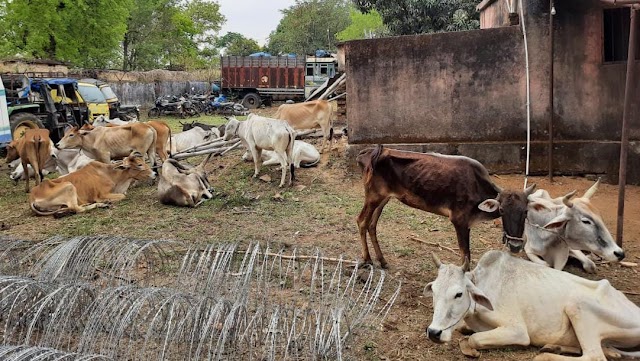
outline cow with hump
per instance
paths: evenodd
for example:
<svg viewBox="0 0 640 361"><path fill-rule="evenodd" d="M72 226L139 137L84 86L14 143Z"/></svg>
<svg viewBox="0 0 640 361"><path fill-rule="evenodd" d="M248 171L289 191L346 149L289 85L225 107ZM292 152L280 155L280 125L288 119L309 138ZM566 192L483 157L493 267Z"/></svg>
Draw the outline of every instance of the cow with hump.
<svg viewBox="0 0 640 361"><path fill-rule="evenodd" d="M295 104L281 104L273 118L280 119L285 121L295 130L313 129L319 127L322 129L323 137L320 153L323 153L327 139L329 143L329 151L331 149L333 134L333 129L331 125L332 106L327 100L316 100Z"/></svg>
<svg viewBox="0 0 640 361"><path fill-rule="evenodd" d="M206 160L196 167L183 164L173 159L169 159L163 163L162 170L158 184L158 193L160 201L163 204L187 207L198 207L204 200L213 198L211 186L209 185L204 168Z"/></svg>
<svg viewBox="0 0 640 361"><path fill-rule="evenodd" d="M461 351L467 356L480 357L478 350L514 346L542 346L542 353L535 357L534 361L606 361L608 357L640 357L640 309L621 292L615 289L607 280L593 281L518 258L504 252L493 250L484 254L473 271L468 272L468 263L461 267L442 263L433 255L438 272L437 278L426 286L425 291L432 293L434 310L432 322L426 330L428 338L437 343L450 341L454 330L465 327L476 333L460 342ZM559 355L554 353L582 355L574 357Z"/></svg>
<svg viewBox="0 0 640 361"><path fill-rule="evenodd" d="M141 154L146 154L154 166L156 165L156 151L157 133L154 128L143 123L135 123L127 125L114 127L96 127L90 130L80 129L75 127L67 131L65 135L58 143L58 148L65 149L81 149L90 157L104 163L110 163L111 160L120 159L128 156L132 152L138 152Z"/></svg>
<svg viewBox="0 0 640 361"><path fill-rule="evenodd" d="M7 155L6 159L7 163L11 162L20 158L23 169L28 169L30 165L34 172L36 186L40 184L43 178L43 171L47 162L50 158L51 146L51 141L49 137L49 130L45 129L28 129L21 138L12 141L7 147ZM30 191L28 175L25 179L25 193Z"/></svg>
<svg viewBox="0 0 640 361"><path fill-rule="evenodd" d="M592 204L590 200L597 190L600 179L593 186L588 189L582 197L571 200L577 191L571 192L565 196L552 199L546 190L539 190L529 196L529 207L525 232L526 238L525 251L530 260L536 263L562 270L571 256L581 262L584 270L590 273L596 273L596 264L581 251L589 251L611 262L621 261L625 256L624 250L616 244L597 210Z"/></svg>
<svg viewBox="0 0 640 361"><path fill-rule="evenodd" d="M470 228L475 222L502 217L503 229L503 242L509 246L512 252L519 252L523 246L523 235L527 210L527 196L533 192L535 184L522 191L509 191L503 190L491 181L489 174L482 164L475 160L467 157L446 155L435 153L420 153L388 149L379 144L376 148L361 151L357 158L358 163L362 169L365 194L364 205L357 219L362 249L362 262L371 263L367 240L368 233L380 264L384 268L387 264L378 243L376 226L383 209L391 198L395 198L408 206L432 213L448 217L455 228L462 260L470 260Z"/></svg>
<svg viewBox="0 0 640 361"><path fill-rule="evenodd" d="M246 120L241 122L234 117L230 117L225 127L225 133L224 140L230 140L237 136L242 143L251 153L254 164L254 178L258 177L262 163L262 150L269 150L273 151L277 154L279 162L281 166L281 181L279 186L283 187L285 183L287 168L290 168L289 186L291 185L294 178L294 174L295 170L292 156L296 134L294 130L287 124L278 120L250 114Z"/></svg>
<svg viewBox="0 0 640 361"><path fill-rule="evenodd" d="M124 158L120 164L109 164L93 161L76 172L52 180L46 179L38 186L33 189L30 195L30 206L35 214L43 216L52 215L58 217L74 213L78 213L99 207L105 207L112 203L123 199L130 184L135 180L141 181L155 179L155 174L145 162L142 154L133 151L128 157Z"/></svg>

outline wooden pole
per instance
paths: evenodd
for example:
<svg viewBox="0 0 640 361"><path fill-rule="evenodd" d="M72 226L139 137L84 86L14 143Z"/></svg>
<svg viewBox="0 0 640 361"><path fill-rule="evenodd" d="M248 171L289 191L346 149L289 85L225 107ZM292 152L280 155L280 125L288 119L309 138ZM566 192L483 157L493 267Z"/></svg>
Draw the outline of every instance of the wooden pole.
<svg viewBox="0 0 640 361"><path fill-rule="evenodd" d="M631 7L630 12L630 30L628 50L624 104L621 141L620 148L619 181L618 207L616 241L621 248L623 241L623 226L625 194L627 168L629 133L628 129L629 123L631 102L633 98L635 65L635 61L637 37L637 29L638 29L636 9Z"/></svg>
<svg viewBox="0 0 640 361"><path fill-rule="evenodd" d="M554 14L555 10L554 5L554 0L550 0L549 9L549 43L550 53L550 85L549 92L550 114L548 126L548 135L549 139L548 144L548 178L551 183L553 180L553 134L554 112Z"/></svg>

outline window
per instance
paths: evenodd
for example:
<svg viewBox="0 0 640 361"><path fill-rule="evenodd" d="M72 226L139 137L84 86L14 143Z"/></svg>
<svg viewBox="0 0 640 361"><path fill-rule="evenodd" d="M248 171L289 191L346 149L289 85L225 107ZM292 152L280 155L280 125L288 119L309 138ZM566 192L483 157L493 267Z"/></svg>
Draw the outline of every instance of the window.
<svg viewBox="0 0 640 361"><path fill-rule="evenodd" d="M603 14L604 34L604 62L626 61L628 55L630 20L630 8L626 8L605 9ZM637 35L638 44L636 48L636 54L635 59L640 59L640 29L638 29Z"/></svg>
<svg viewBox="0 0 640 361"><path fill-rule="evenodd" d="M307 65L306 72L306 76L313 76L314 74L314 68L313 64L309 64L311 65Z"/></svg>
<svg viewBox="0 0 640 361"><path fill-rule="evenodd" d="M320 67L320 74L323 75L327 75L328 73L328 65L326 64L321 64Z"/></svg>

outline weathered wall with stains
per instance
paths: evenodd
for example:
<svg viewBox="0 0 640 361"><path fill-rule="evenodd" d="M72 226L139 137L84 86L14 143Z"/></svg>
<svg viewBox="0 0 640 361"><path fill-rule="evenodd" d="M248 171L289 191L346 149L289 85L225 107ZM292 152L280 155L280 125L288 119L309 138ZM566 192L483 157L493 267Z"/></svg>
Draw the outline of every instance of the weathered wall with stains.
<svg viewBox="0 0 640 361"><path fill-rule="evenodd" d="M354 41L345 43L347 83L350 143L404 143L466 141L498 141L506 139L522 139L524 132L524 123L520 121L525 97L525 79L522 70L524 59L520 32L516 26L489 30L399 37Z"/></svg>
<svg viewBox="0 0 640 361"><path fill-rule="evenodd" d="M347 86L350 142L352 154L368 144L385 143L416 150L439 150L449 153L473 156L485 164L491 171L506 172L523 171L525 167L526 107L525 63L521 27L503 26L509 14L502 18L497 13L507 11L500 0L489 6L494 28L474 31L348 42L344 45L348 79ZM556 2L554 75L554 153L553 166L556 172L565 174L605 173L611 182L617 179L623 105L626 62L608 63L603 62L603 11L598 0L564 0ZM528 41L531 84L531 174L547 173L548 122L550 118L550 67L548 2L543 0L525 0L524 5ZM630 151L629 181L637 185L640 181L640 133L640 61L636 61L635 100L632 106L630 129L632 144Z"/></svg>

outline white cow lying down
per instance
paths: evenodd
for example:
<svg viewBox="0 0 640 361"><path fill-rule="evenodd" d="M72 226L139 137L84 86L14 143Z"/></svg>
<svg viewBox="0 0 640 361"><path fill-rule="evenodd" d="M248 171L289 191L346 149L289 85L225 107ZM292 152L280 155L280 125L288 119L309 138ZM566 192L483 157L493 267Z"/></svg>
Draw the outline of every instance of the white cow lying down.
<svg viewBox="0 0 640 361"><path fill-rule="evenodd" d="M303 167L303 168L315 166L320 162L320 154L314 146L301 140L295 140L293 148L293 165L297 168ZM281 164L279 157L274 151L267 150L263 150L262 155L263 165L267 166L272 165L277 165ZM253 161L251 153L248 149L242 157L243 160L248 161Z"/></svg>
<svg viewBox="0 0 640 361"><path fill-rule="evenodd" d="M465 324L476 333L460 343L462 352L470 356L479 356L477 350L516 345L526 346L530 345L543 347L543 351L582 354L582 357L570 357L546 353L538 355L534 360L539 361L547 360L568 361L572 360L605 361L607 356L640 357L640 352L625 352L620 350L640 347L640 309L622 293L611 286L607 280L593 281L537 264L494 250L484 254L472 272L464 272L462 267L443 264L434 256L438 272L437 279L427 285L426 290L433 292L434 318L427 330L427 336L436 343L451 341L452 332Z"/></svg>
<svg viewBox="0 0 640 361"><path fill-rule="evenodd" d="M585 271L592 273L596 272L596 264L581 251L589 251L611 262L622 260L625 256L624 250L616 244L597 210L589 200L597 191L599 180L581 197L570 201L575 191L561 197L552 199L546 190L539 190L529 196L527 221L525 227L526 242L524 249L530 260L541 265L547 265L559 270L563 269L567 262L569 256L576 258L581 262Z"/></svg>
<svg viewBox="0 0 640 361"><path fill-rule="evenodd" d="M72 173L83 167L95 159L86 156L80 149L56 149L52 144L51 151L51 157L44 166L43 173L45 175L51 172L58 172L62 175ZM11 172L10 177L14 182L24 178L24 169L18 158L18 162L15 166L15 169ZM34 174L33 168L28 164L29 176L33 178ZM12 161L11 168L14 163Z"/></svg>

